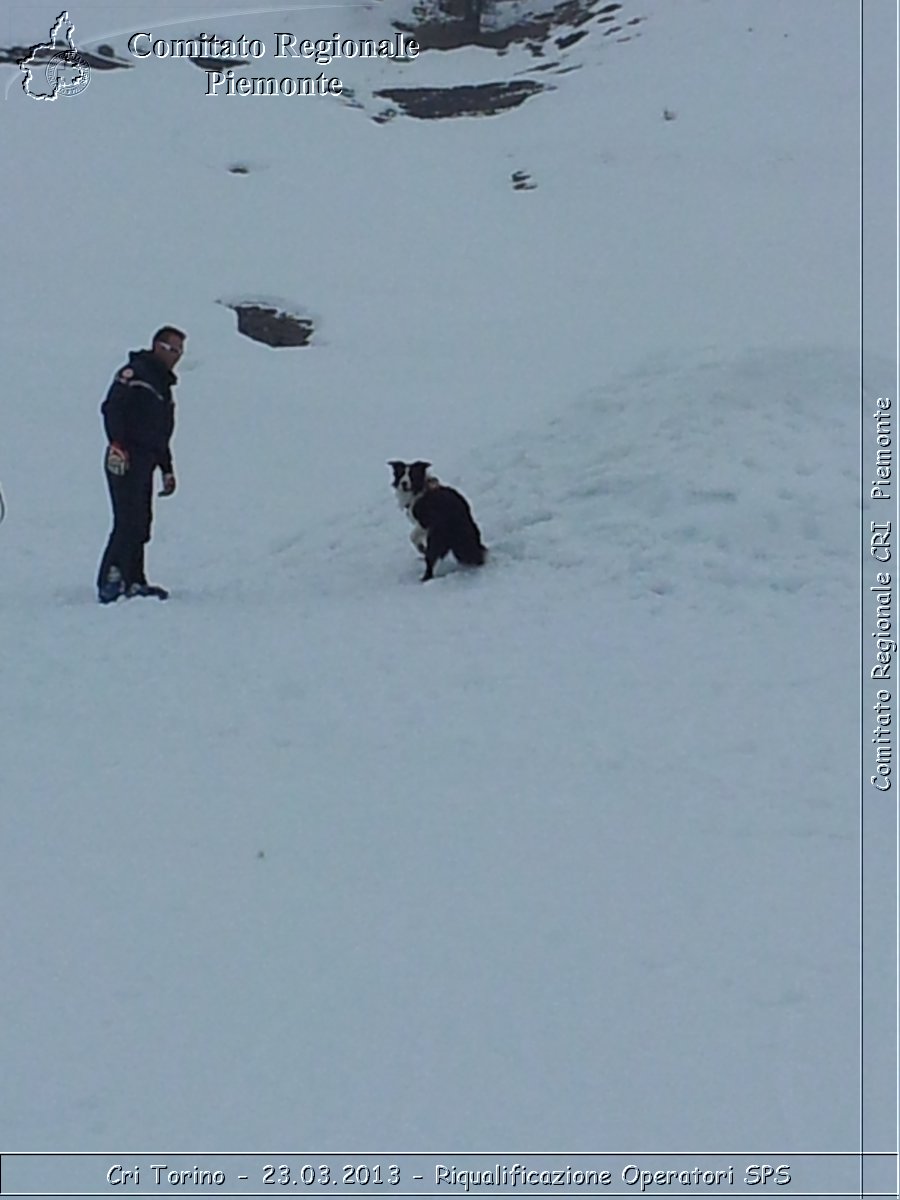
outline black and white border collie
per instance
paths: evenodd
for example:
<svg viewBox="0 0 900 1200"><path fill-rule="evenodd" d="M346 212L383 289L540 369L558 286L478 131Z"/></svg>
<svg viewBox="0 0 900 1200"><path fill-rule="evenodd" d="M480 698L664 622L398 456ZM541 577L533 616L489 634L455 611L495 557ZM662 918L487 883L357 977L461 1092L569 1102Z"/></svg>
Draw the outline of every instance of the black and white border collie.
<svg viewBox="0 0 900 1200"><path fill-rule="evenodd" d="M461 564L481 566L485 563L486 549L482 543L480 531L472 516L468 502L458 491L441 483L429 470L431 464L421 460L410 463L392 459L388 464L394 472L393 486L399 504L414 525L409 539L426 560L422 583L432 578L436 564L451 551Z"/></svg>

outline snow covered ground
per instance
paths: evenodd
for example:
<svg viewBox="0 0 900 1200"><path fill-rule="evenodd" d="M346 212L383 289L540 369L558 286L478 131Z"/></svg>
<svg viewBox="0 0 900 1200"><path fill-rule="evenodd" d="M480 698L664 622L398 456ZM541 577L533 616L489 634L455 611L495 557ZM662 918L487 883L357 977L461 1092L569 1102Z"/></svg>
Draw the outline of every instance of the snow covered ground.
<svg viewBox="0 0 900 1200"><path fill-rule="evenodd" d="M94 77L83 95L34 104L9 68L0 143L16 174L7 180L0 475L9 515L0 530L0 757L4 1006L0 1130L8 1150L303 1146L854 1149L859 1123L859 634L858 35L855 3L641 3L636 37L580 42L554 89L499 117L381 124L335 100L204 97L205 75L185 62L154 60ZM172 602L96 606L92 580L108 527L98 406L114 370L165 321L188 330L175 449L179 493L158 503L149 574L173 589ZM480 573L445 567L426 588L388 484L390 457L426 458L470 499L492 555ZM190 11L211 31L361 36L388 28L395 6L213 18L240 5L196 2ZM275 297L316 320L311 347L274 350L240 337L224 300ZM531 56L467 49L394 68L417 86L525 74ZM150 26L160 36L176 4L82 2L71 14L85 48ZM873 313L870 403L892 381L893 314ZM44 38L55 11L7 5L0 26L5 46ZM384 68L355 62L340 69L359 91L383 85ZM514 192L514 170L527 170L538 187Z"/></svg>

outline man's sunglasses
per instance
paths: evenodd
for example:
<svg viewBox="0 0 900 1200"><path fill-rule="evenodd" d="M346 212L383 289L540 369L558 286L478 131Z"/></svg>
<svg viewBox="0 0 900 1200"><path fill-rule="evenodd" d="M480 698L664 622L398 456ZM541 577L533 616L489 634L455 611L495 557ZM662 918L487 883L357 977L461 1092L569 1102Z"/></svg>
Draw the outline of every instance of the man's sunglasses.
<svg viewBox="0 0 900 1200"><path fill-rule="evenodd" d="M183 346L174 345L162 340L158 340L157 345L168 351L179 355L183 354Z"/></svg>

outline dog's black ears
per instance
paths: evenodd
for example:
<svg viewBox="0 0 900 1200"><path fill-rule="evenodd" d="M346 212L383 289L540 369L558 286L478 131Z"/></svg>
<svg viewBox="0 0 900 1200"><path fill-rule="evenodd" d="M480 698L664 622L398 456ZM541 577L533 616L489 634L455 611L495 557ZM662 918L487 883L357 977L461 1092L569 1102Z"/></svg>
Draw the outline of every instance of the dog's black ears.
<svg viewBox="0 0 900 1200"><path fill-rule="evenodd" d="M407 463L401 460L388 460L387 464L393 469L394 473L398 476L408 470L412 471L418 468L425 472L431 467L432 463L422 460L416 460L415 462Z"/></svg>

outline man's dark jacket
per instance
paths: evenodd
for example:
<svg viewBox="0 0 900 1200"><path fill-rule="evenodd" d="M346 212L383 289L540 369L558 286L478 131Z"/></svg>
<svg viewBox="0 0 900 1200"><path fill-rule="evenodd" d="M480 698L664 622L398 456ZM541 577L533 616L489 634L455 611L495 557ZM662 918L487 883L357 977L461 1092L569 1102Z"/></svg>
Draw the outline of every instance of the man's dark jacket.
<svg viewBox="0 0 900 1200"><path fill-rule="evenodd" d="M178 379L150 350L140 350L129 354L129 363L118 372L101 407L107 439L129 452L130 470L141 473L159 467L164 474L173 472L170 441L174 428L174 403L171 392Z"/></svg>

